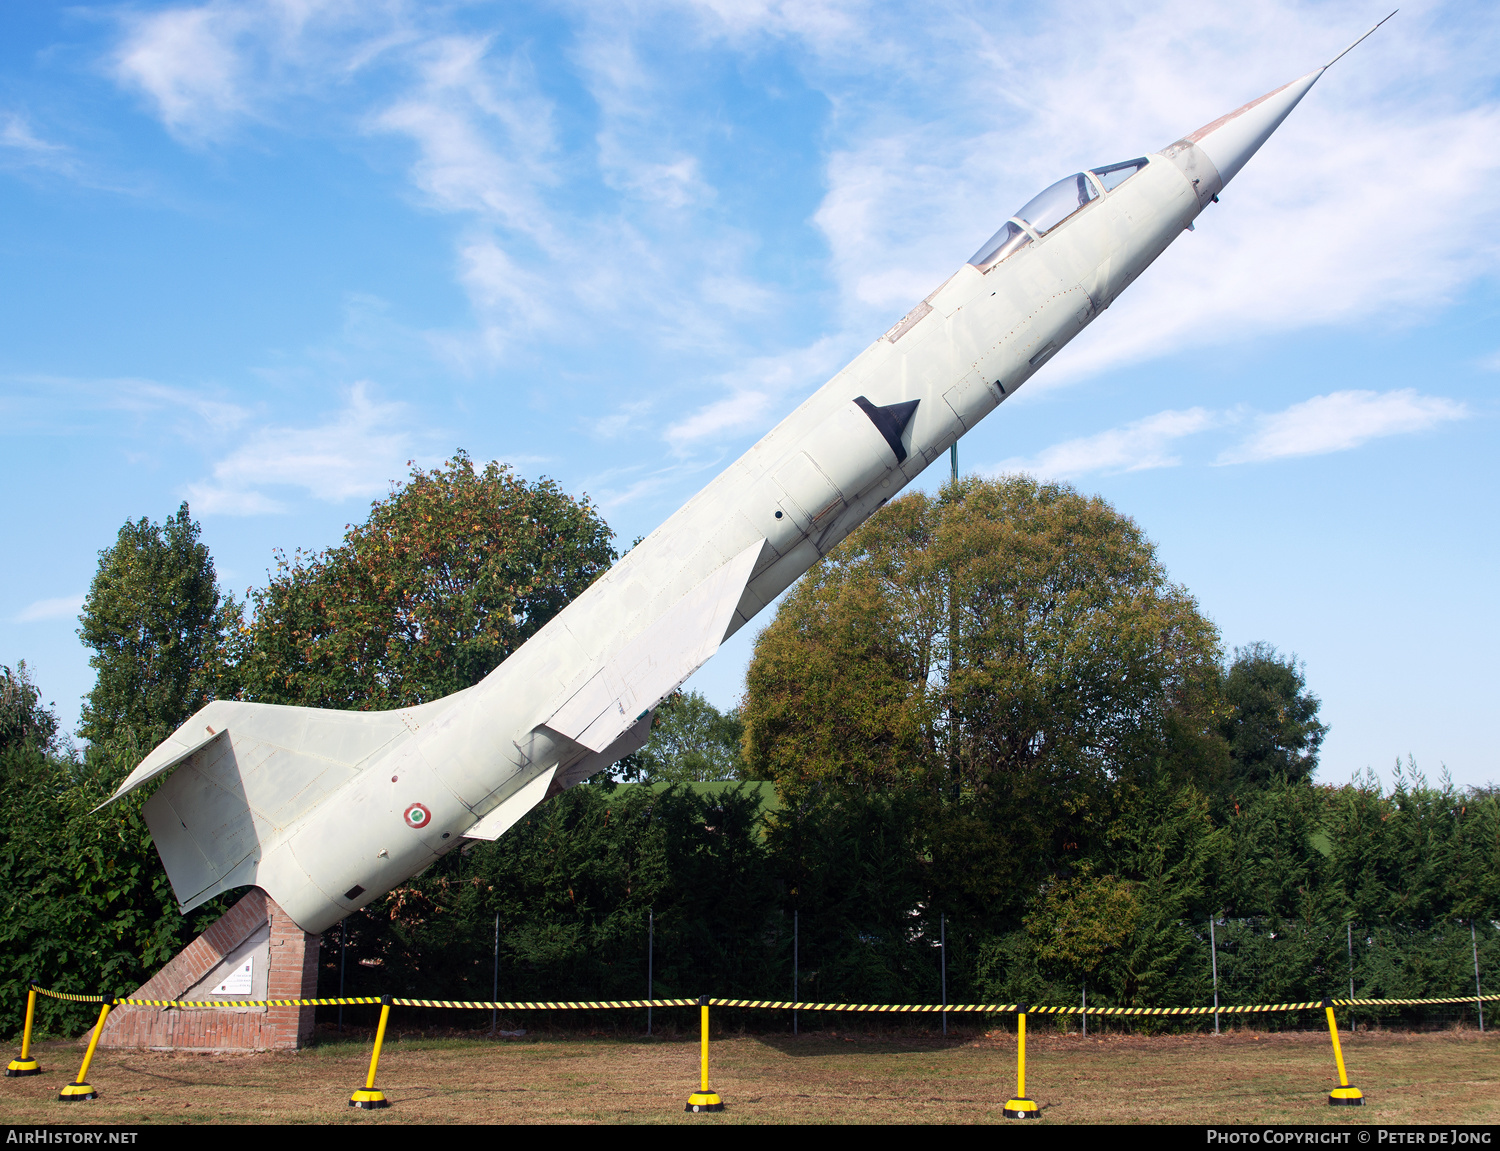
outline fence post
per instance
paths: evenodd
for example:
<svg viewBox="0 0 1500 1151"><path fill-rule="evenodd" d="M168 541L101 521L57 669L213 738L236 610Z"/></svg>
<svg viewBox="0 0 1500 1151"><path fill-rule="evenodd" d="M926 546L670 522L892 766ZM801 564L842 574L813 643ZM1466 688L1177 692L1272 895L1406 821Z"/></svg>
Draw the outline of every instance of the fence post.
<svg viewBox="0 0 1500 1151"><path fill-rule="evenodd" d="M795 1005L798 1001L799 981L798 972L799 932L799 911L794 908L794 972L792 1001L794 1005L793 1010L793 1032L794 1036L798 1034L798 1015Z"/></svg>
<svg viewBox="0 0 1500 1151"><path fill-rule="evenodd" d="M710 1019L709 1010L710 998L702 995L699 1000L701 1033L700 1046L700 1089L691 1095L685 1109L688 1113L713 1112L723 1111L724 1107L720 1097L709 1088L709 1035Z"/></svg>
<svg viewBox="0 0 1500 1151"><path fill-rule="evenodd" d="M648 908L648 992L647 1023L646 1033L649 1037L652 1033L652 1009L651 1002L654 998L654 908Z"/></svg>
<svg viewBox="0 0 1500 1151"><path fill-rule="evenodd" d="M338 996L342 1000L345 994L345 967L347 940L347 916L340 921L340 979ZM337 1032L342 1033L343 1004L339 1003L337 1010Z"/></svg>
<svg viewBox="0 0 1500 1151"><path fill-rule="evenodd" d="M1017 1088L1017 1097L1006 1102L1002 1113L1008 1118L1039 1118L1039 1109L1036 1103L1026 1096L1025 1072L1025 1051L1026 1005L1022 1004L1018 1006Z"/></svg>
<svg viewBox="0 0 1500 1151"><path fill-rule="evenodd" d="M948 1031L946 1009L946 948L945 913L940 913L940 936L942 1005L944 1009L942 1013L942 1027L943 1033L946 1037Z"/></svg>
<svg viewBox="0 0 1500 1151"><path fill-rule="evenodd" d="M375 1081L390 1009L390 996L381 996L382 1007L367 1075L365 1087L354 1092L350 1098L349 1105L356 1108L369 1110L387 1108L389 1104L382 1092L375 1088Z"/></svg>
<svg viewBox="0 0 1500 1151"><path fill-rule="evenodd" d="M1484 993L1479 988L1479 936L1475 934L1475 921L1469 919L1469 946L1475 948L1475 1007L1479 1007L1479 1034L1485 1034L1485 1002ZM30 1030L31 1022L30 1010L26 1017L26 1027Z"/></svg>
<svg viewBox="0 0 1500 1151"><path fill-rule="evenodd" d="M1362 1092L1349 1084L1341 1049L1333 1006L1326 997L1321 1003L1325 1010L1339 1077L1339 1086L1329 1093L1329 1104L1335 1106L1362 1106L1364 1102Z"/></svg>
<svg viewBox="0 0 1500 1151"><path fill-rule="evenodd" d="M1220 1021L1217 976L1216 949L1216 940L1214 919L1211 914L1210 921L1211 957L1213 979L1215 1036L1220 1034Z"/></svg>
<svg viewBox="0 0 1500 1151"><path fill-rule="evenodd" d="M1346 923L1346 934L1349 968L1349 997L1351 1001L1355 998L1354 979L1354 964L1352 948L1352 920ZM1353 1014L1353 1009L1351 1003L1351 1021Z"/></svg>
<svg viewBox="0 0 1500 1151"><path fill-rule="evenodd" d="M21 1050L18 1058L10 1062L5 1073L7 1077L26 1077L40 1074L40 1066L30 1053L30 1045L36 999L36 985L32 982L28 987L28 994Z"/></svg>
<svg viewBox="0 0 1500 1151"><path fill-rule="evenodd" d="M91 1100L97 1098L97 1092L86 1082L89 1068L111 1008L118 1001L106 999L102 1005L100 1014L75 1081L65 1086L59 1093L59 1101L74 1101Z"/></svg>
<svg viewBox="0 0 1500 1151"><path fill-rule="evenodd" d="M1081 1016L1083 1037L1087 1037L1086 980L1082 983Z"/></svg>
<svg viewBox="0 0 1500 1151"><path fill-rule="evenodd" d="M495 922L492 979L492 1002L498 1002L498 962L500 919L500 914L497 910ZM491 1034L493 1038L496 1034L497 1022L497 1008L492 1007L492 1021Z"/></svg>

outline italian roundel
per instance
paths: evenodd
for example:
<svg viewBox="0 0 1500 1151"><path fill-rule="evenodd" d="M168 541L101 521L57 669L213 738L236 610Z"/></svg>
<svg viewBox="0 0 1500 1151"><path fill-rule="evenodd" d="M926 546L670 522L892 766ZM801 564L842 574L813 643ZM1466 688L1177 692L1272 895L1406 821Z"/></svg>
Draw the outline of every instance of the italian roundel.
<svg viewBox="0 0 1500 1151"><path fill-rule="evenodd" d="M426 827L431 819L431 812L424 804L416 803L409 806L404 813L404 818L406 825L414 829L420 829Z"/></svg>

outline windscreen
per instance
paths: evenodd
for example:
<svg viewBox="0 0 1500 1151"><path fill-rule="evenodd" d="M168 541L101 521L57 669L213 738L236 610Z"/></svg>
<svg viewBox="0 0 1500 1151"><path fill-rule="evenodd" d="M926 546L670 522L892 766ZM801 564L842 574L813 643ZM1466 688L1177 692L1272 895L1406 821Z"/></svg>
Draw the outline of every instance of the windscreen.
<svg viewBox="0 0 1500 1151"><path fill-rule="evenodd" d="M968 262L983 272L997 264L1013 253L1031 242L1031 237L1013 221L1008 222L980 248Z"/></svg>
<svg viewBox="0 0 1500 1151"><path fill-rule="evenodd" d="M1093 175L1097 178L1107 193L1111 191L1149 164L1147 158L1138 158L1133 160L1123 162L1092 170Z"/></svg>

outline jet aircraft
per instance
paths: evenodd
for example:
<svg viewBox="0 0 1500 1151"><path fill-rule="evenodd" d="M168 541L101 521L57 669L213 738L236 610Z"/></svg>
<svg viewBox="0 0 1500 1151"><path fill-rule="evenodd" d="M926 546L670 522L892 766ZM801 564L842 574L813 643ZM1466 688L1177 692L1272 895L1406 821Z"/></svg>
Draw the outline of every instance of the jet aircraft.
<svg viewBox="0 0 1500 1151"><path fill-rule="evenodd" d="M384 712L337 711L220 700L200 710L144 759L109 802L169 772L143 811L177 897L184 911L237 886L259 885L307 932L320 932L381 896L468 838L494 840L544 798L568 788L644 745L655 708L734 633L1018 389L1103 311L1210 206L1320 78L1327 64L1150 153L1068 174L1019 207L965 263L481 681L468 689L418 707Z"/></svg>

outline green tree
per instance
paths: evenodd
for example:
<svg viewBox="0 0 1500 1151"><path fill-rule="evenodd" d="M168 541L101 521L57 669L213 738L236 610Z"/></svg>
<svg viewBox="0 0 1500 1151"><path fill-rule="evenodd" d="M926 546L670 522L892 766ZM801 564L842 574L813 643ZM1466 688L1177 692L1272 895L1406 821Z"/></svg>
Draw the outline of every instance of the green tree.
<svg viewBox="0 0 1500 1151"><path fill-rule="evenodd" d="M759 638L747 677L746 748L751 775L774 778L789 797L815 783L875 790L912 787L948 800L929 828L934 887L981 908L1015 898L1053 867L1083 856L1111 819L1113 788L1165 769L1175 778L1198 779L1224 771L1224 742L1217 729L1219 662L1218 634L1184 589L1169 582L1149 540L1129 518L1069 487L1014 476L992 481L973 479L946 488L937 499L915 492L884 508L802 579Z"/></svg>
<svg viewBox="0 0 1500 1151"><path fill-rule="evenodd" d="M348 527L341 545L310 555L281 553L267 587L255 593L251 648L243 670L247 696L258 701L345 709L382 710L428 701L471 686L488 674L612 564L611 531L588 499L574 500L549 479L531 485L495 461L478 470L463 451L443 466L426 472L414 467L407 482L373 505L367 522Z"/></svg>
<svg viewBox="0 0 1500 1151"><path fill-rule="evenodd" d="M1317 765L1317 754L1328 728L1316 719L1321 701L1306 688L1305 667L1294 656L1282 657L1271 644L1260 641L1236 650L1224 682L1224 696L1231 708L1222 713L1220 729L1228 744L1232 764L1230 786L1239 790L1262 787L1278 777L1295 782L1309 779Z"/></svg>
<svg viewBox="0 0 1500 1151"><path fill-rule="evenodd" d="M1095 876L1086 864L1075 876L1047 885L1024 920L1039 962L1060 969L1070 986L1090 979L1105 959L1120 949L1130 939L1142 912L1132 884L1113 875Z"/></svg>
<svg viewBox="0 0 1500 1151"><path fill-rule="evenodd" d="M80 615L79 637L93 652L89 663L96 671L96 683L83 704L79 735L96 746L116 745L129 748L124 757L146 752L210 700L236 694L234 646L240 634L241 611L231 597L221 593L209 549L199 539L200 529L185 503L160 526L145 518L123 525L113 546L100 552L100 564Z"/></svg>
<svg viewBox="0 0 1500 1151"><path fill-rule="evenodd" d="M25 661L21 659L14 670L0 664L0 752L28 745L44 753L53 752L59 728L59 722L52 705L41 705L39 692L32 680Z"/></svg>
<svg viewBox="0 0 1500 1151"><path fill-rule="evenodd" d="M743 779L744 771L740 745L743 733L743 724L736 709L721 714L700 692L676 692L657 709L649 740L640 750L621 764L622 773L647 783L681 783Z"/></svg>

